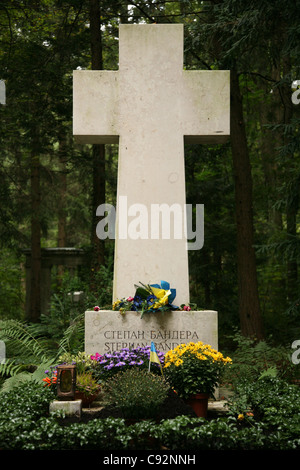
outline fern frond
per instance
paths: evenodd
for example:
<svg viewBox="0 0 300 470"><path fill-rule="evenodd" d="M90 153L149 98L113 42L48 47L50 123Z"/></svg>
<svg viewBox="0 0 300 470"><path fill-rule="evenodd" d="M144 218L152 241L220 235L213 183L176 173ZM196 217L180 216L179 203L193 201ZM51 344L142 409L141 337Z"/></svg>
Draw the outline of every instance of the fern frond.
<svg viewBox="0 0 300 470"><path fill-rule="evenodd" d="M57 356L58 357L64 353L66 352L70 352L72 339L75 334L77 336L81 334L84 335L84 327L85 329L84 321L84 314L80 314L79 316L75 318L74 322L66 329L62 338L59 343L59 347L58 351Z"/></svg>
<svg viewBox="0 0 300 470"><path fill-rule="evenodd" d="M4 362L0 363L0 376L14 376L19 373L22 370L23 366L22 364L15 364L15 361L11 360L7 360Z"/></svg>
<svg viewBox="0 0 300 470"><path fill-rule="evenodd" d="M49 353L44 343L44 339L39 339L35 338L34 333L34 326L31 325L29 326L22 322L17 320L6 320L1 322L0 327L0 339L5 342L6 346L10 346L10 349L16 351L16 355L20 355L24 356L28 355L33 356L38 359L44 362L47 358Z"/></svg>
<svg viewBox="0 0 300 470"><path fill-rule="evenodd" d="M6 392L11 391L14 387L18 386L23 383L28 381L31 380L31 376L32 374L28 372L22 372L15 375L6 379L2 386L0 390L0 394Z"/></svg>

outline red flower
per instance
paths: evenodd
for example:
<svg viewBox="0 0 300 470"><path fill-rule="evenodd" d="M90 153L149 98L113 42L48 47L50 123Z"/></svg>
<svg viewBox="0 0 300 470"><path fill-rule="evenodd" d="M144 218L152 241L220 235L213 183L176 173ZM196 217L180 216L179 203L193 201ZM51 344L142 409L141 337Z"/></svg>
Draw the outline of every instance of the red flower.
<svg viewBox="0 0 300 470"><path fill-rule="evenodd" d="M43 379L41 379L45 382L44 386L48 386L48 387L52 385L50 384L56 384L57 382L57 378L56 376L52 378L52 379L48 377L47 377Z"/></svg>
<svg viewBox="0 0 300 470"><path fill-rule="evenodd" d="M48 386L48 388L51 384L51 379L49 377L45 377L47 378L41 379L45 382L44 386Z"/></svg>

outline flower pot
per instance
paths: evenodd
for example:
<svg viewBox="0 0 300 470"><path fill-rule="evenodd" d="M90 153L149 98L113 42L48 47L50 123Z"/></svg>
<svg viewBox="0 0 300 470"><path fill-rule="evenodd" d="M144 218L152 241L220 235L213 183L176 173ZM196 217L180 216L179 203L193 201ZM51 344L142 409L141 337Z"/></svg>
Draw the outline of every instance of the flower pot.
<svg viewBox="0 0 300 470"><path fill-rule="evenodd" d="M208 404L209 394L205 393L197 393L199 394L192 395L186 400L187 404L191 406L195 412L198 417L201 417L206 418L207 416Z"/></svg>
<svg viewBox="0 0 300 470"><path fill-rule="evenodd" d="M87 406L89 405L98 397L99 393L87 395L83 392L76 391L75 394L75 400L82 400L82 404L83 406Z"/></svg>

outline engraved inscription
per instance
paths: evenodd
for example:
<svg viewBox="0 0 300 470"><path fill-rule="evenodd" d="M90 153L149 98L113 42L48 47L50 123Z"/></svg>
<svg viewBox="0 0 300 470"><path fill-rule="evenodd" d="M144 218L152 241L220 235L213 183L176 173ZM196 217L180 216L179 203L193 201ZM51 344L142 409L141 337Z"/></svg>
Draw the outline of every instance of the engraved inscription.
<svg viewBox="0 0 300 470"><path fill-rule="evenodd" d="M199 336L196 331L184 330L138 330L134 331L128 330L106 330L101 332L104 338L105 352L112 351L118 351L123 348L145 347L153 341L157 349L164 352L173 349L180 344L184 342L199 341Z"/></svg>

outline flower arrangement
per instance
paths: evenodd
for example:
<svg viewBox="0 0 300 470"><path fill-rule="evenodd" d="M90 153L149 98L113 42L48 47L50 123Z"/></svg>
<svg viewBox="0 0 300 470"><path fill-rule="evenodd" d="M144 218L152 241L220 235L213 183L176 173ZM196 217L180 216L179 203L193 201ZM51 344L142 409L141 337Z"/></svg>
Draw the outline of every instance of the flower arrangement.
<svg viewBox="0 0 300 470"><path fill-rule="evenodd" d="M147 345L146 347L126 348L122 348L120 351L108 352L98 357L97 361L93 368L93 374L98 379L98 383L104 381L121 371L134 368L145 369L149 366L151 347ZM164 353L156 350L161 365L164 365ZM160 367L158 363L153 363L153 372L160 372Z"/></svg>
<svg viewBox="0 0 300 470"><path fill-rule="evenodd" d="M172 304L176 296L176 289L170 288L170 284L165 281L161 281L161 285L157 284L147 285L140 283L142 286L135 286L136 290L135 295L115 301L113 305L113 310L117 310L121 312L130 311L141 311L141 318L145 312L153 312L169 310L176 310L180 308Z"/></svg>
<svg viewBox="0 0 300 470"><path fill-rule="evenodd" d="M173 302L176 296L176 289L170 288L170 284L165 281L161 281L161 285L157 284L145 285L140 282L140 286L135 285L136 290L134 296L130 296L118 299L113 303L112 308L113 310L118 311L123 314L127 311L141 311L141 318L146 311L147 313L170 310L181 310L188 311L197 309L197 304L183 304L179 307L173 304ZM99 311L102 309L98 306L94 306L93 311Z"/></svg>
<svg viewBox="0 0 300 470"><path fill-rule="evenodd" d="M169 351L165 354L164 371L166 377L170 384L181 397L186 399L192 395L199 393L206 393L213 397L214 390L218 383L221 377L226 365L233 361L228 357L224 357L221 353L202 342L191 342L186 344L181 344L174 349Z"/></svg>

